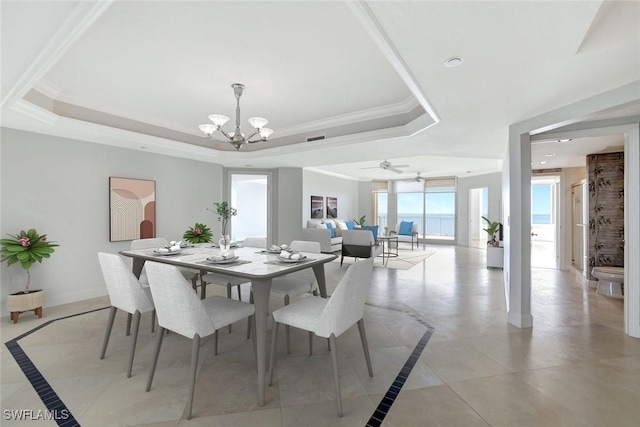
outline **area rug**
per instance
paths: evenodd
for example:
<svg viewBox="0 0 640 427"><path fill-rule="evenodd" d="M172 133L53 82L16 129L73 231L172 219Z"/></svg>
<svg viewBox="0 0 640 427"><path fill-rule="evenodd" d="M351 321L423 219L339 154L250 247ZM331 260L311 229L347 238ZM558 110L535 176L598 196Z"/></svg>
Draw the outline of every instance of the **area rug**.
<svg viewBox="0 0 640 427"><path fill-rule="evenodd" d="M435 251L427 251L413 250L415 251L399 249L398 252L398 257L392 257L387 261L386 255L384 260L386 265L383 265L383 261L382 256L378 256L374 261L374 267L386 268L402 270L407 270L422 262L424 260L435 254ZM345 268L354 263L355 259L352 257L344 257L343 267ZM338 258L332 262L340 263L340 253L337 251Z"/></svg>

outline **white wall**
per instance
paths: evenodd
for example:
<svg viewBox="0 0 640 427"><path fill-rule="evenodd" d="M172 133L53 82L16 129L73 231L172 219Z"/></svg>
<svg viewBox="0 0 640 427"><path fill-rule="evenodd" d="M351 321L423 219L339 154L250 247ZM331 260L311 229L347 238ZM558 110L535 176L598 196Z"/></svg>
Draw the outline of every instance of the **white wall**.
<svg viewBox="0 0 640 427"><path fill-rule="evenodd" d="M503 222L501 209L502 191L502 173L495 173L475 176L466 178L459 178L457 182L457 244L460 246L468 246L469 240L469 193L471 189L484 187L488 187L488 200L489 204L488 209L489 220Z"/></svg>
<svg viewBox="0 0 640 427"><path fill-rule="evenodd" d="M303 183L305 174L301 168L279 168L277 175L277 190L275 194L276 206L274 213L276 216L275 220L276 224L273 236L273 244L278 244L289 243L293 240L298 240L302 238L302 233L300 224L304 220L306 226L305 215L309 215L310 209L308 197L304 197ZM305 214L304 208L308 209Z"/></svg>
<svg viewBox="0 0 640 427"><path fill-rule="evenodd" d="M326 214L326 197L337 197L338 201L338 213L337 217L340 219L352 219L360 216L366 214L366 212L360 213L359 198L359 182L357 181L339 178L310 171L303 170L303 181L302 216L301 227L306 227L307 220L311 218L311 211L310 202L311 196L323 196L325 199L325 216ZM369 199L371 198L371 185L369 182ZM369 218L371 213L370 204L369 200Z"/></svg>
<svg viewBox="0 0 640 427"><path fill-rule="evenodd" d="M32 289L46 289L47 307L107 294L97 259L97 251L115 252L128 248L131 242L109 242L109 203L108 180L110 176L156 180L156 234L171 240L181 238L183 232L197 221L213 226L217 220L214 214L205 209L221 198L222 182L222 167L214 164L180 159L154 154L3 128L0 135L1 209L0 235L15 234L22 229L34 228L60 244L51 258L31 267ZM20 290L25 272L18 264L7 268L4 262L1 268L1 310L5 311L5 298L10 293Z"/></svg>

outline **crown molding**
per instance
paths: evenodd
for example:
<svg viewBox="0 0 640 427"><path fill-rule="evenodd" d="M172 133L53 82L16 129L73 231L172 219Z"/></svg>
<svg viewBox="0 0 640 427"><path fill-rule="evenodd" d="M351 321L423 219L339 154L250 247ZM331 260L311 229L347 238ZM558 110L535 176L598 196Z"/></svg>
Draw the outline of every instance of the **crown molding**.
<svg viewBox="0 0 640 427"><path fill-rule="evenodd" d="M19 113L27 116L38 121L51 126L55 125L58 121L60 117L54 113L48 110L37 105L22 99L12 104L9 109Z"/></svg>
<svg viewBox="0 0 640 427"><path fill-rule="evenodd" d="M418 102L432 119L436 123L440 122L440 118L404 60L377 18L365 1L348 1L347 4L372 39L407 86Z"/></svg>
<svg viewBox="0 0 640 427"><path fill-rule="evenodd" d="M17 82L8 90L0 103L0 107L5 107L11 105L23 97L51 68L78 39L110 6L113 0L103 0L98 2L80 1L64 23L25 71Z"/></svg>
<svg viewBox="0 0 640 427"><path fill-rule="evenodd" d="M278 129L277 138L318 131L339 126L396 115L406 114L410 112L419 105L416 99L412 95L402 102L373 108L331 117L327 118Z"/></svg>

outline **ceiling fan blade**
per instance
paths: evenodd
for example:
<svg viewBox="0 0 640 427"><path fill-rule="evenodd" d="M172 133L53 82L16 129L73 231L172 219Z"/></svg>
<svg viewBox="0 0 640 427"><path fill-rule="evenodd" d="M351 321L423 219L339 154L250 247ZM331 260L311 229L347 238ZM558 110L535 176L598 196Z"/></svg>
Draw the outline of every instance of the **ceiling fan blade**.
<svg viewBox="0 0 640 427"><path fill-rule="evenodd" d="M395 167L390 166L385 170L389 170L393 172L398 173L398 174L403 173L403 171L399 169L398 169Z"/></svg>
<svg viewBox="0 0 640 427"><path fill-rule="evenodd" d="M411 166L409 165L404 164L402 165L393 165L394 168L406 168Z"/></svg>
<svg viewBox="0 0 640 427"><path fill-rule="evenodd" d="M370 167L360 168L363 169L378 169L381 167L377 166L373 166L375 167Z"/></svg>

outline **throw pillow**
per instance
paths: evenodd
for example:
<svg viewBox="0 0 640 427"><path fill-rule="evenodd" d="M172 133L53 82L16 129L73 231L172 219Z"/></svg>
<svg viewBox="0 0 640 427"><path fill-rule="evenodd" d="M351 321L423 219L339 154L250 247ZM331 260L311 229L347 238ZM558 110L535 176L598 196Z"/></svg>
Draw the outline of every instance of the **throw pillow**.
<svg viewBox="0 0 640 427"><path fill-rule="evenodd" d="M402 221L400 226L399 233L397 234L404 235L410 235L412 234L413 222L410 222Z"/></svg>
<svg viewBox="0 0 640 427"><path fill-rule="evenodd" d="M325 223L326 228L330 231L330 237L332 238L336 237L336 231L333 227L333 224L329 223Z"/></svg>
<svg viewBox="0 0 640 427"><path fill-rule="evenodd" d="M345 221L338 220L334 220L336 224L338 229L343 230L348 230L348 228Z"/></svg>
<svg viewBox="0 0 640 427"><path fill-rule="evenodd" d="M362 225L361 228L364 229L371 230L373 234L373 237L375 243L377 241L378 233L378 225Z"/></svg>
<svg viewBox="0 0 640 427"><path fill-rule="evenodd" d="M318 223L317 225L316 223L316 228L319 229L328 229L327 224L323 223Z"/></svg>
<svg viewBox="0 0 640 427"><path fill-rule="evenodd" d="M353 230L355 227L355 222L353 221L346 221L345 223L348 230Z"/></svg>

